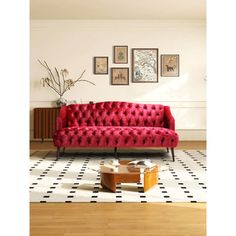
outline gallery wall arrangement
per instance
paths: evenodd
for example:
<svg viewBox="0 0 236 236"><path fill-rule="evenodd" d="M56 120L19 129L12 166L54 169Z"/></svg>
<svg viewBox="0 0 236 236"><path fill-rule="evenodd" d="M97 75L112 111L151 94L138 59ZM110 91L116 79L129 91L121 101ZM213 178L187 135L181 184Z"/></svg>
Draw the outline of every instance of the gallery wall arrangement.
<svg viewBox="0 0 236 236"><path fill-rule="evenodd" d="M131 71L132 83L158 83L159 67L159 61L160 61L160 77L179 77L179 54L162 54L160 60L159 59L159 48L131 48L132 56L132 66ZM112 67L110 71L112 72L110 77L111 81L110 85L129 85L129 67ZM128 46L121 45L113 46L113 64L128 64ZM94 74L99 75L108 74L108 56L99 56L94 58Z"/></svg>

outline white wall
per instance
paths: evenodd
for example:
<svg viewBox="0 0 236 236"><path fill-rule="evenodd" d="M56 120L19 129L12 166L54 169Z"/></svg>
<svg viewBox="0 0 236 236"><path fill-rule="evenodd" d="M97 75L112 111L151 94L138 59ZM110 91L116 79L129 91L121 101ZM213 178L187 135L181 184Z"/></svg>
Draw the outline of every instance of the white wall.
<svg viewBox="0 0 236 236"><path fill-rule="evenodd" d="M95 86L81 82L70 91L65 94L65 98L71 100L75 99L79 102L85 103L91 100L95 102L104 101L126 101L148 103L158 103L166 105L170 105L174 116L176 120L176 128L181 140L205 140L206 136L206 51L205 21L187 21L181 20L161 21L157 20L153 21L112 20L108 21L102 20L31 20L30 69L30 99L31 121L31 138L33 133L32 116L32 108L39 107L55 106L54 102L58 97L51 89L40 86L40 78L46 76L46 72L37 61L37 59L45 60L53 67L68 69L72 78L77 78L85 68L84 79L89 79L97 85ZM130 82L131 80L131 48L140 48L159 48L159 54L180 54L180 77L161 77L159 72L159 83L132 83L131 81L129 86L114 86L110 85L110 70L108 75L93 75L93 56L109 56L109 67L124 67L129 66L130 70ZM113 45L129 45L129 64L113 64Z"/></svg>

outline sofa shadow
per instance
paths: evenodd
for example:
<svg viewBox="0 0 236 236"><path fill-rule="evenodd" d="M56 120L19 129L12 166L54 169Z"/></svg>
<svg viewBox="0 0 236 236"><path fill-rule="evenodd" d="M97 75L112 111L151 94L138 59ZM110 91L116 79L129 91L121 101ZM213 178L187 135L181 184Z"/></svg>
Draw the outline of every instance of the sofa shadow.
<svg viewBox="0 0 236 236"><path fill-rule="evenodd" d="M156 157L171 157L171 155L165 151L161 150L153 151L146 151L140 152L139 150L135 151L122 151L122 150L117 152L117 157L129 157L134 158L139 157L143 158ZM92 151L94 152L88 151L90 152L82 151L72 151L68 150L70 151L65 151L65 153L62 153L60 158L67 158L69 157L73 159L77 157L98 157L111 158L115 158L114 152L106 152ZM56 153L55 151L51 151L44 157L47 158L54 158L56 157Z"/></svg>

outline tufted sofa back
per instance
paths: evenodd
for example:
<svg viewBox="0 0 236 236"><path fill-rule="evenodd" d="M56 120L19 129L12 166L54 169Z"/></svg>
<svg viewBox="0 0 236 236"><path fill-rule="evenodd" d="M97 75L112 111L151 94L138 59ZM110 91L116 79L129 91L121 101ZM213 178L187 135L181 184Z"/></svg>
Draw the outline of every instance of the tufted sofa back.
<svg viewBox="0 0 236 236"><path fill-rule="evenodd" d="M63 108L66 109L67 125L68 127L79 126L145 126L164 127L164 105L145 104L141 104L124 102L99 102L101 103L87 104L73 104Z"/></svg>

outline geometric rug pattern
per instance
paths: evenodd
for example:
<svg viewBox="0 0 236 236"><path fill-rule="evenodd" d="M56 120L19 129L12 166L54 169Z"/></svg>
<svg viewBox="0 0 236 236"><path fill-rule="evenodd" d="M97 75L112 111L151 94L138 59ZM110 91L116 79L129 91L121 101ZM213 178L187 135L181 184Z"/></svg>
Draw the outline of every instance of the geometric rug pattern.
<svg viewBox="0 0 236 236"><path fill-rule="evenodd" d="M67 152L57 161L55 161L55 151L36 151L31 154L29 172L30 170L30 201L43 203L50 202L63 202L67 203L78 202L89 202L93 203L100 202L138 202L142 203L153 202L164 202L168 203L175 202L206 202L207 185L206 176L206 150L175 150L175 163L170 156L171 155L164 150L157 150L153 151L129 151L119 151L118 155L119 159L149 159L158 165L158 184L144 193L142 183L122 183L117 185L115 193L110 192L100 186L100 173L92 169L98 169L100 164L103 164L115 158L112 152Z"/></svg>

